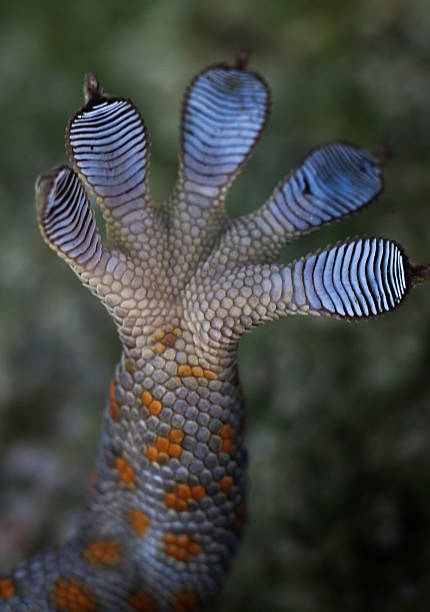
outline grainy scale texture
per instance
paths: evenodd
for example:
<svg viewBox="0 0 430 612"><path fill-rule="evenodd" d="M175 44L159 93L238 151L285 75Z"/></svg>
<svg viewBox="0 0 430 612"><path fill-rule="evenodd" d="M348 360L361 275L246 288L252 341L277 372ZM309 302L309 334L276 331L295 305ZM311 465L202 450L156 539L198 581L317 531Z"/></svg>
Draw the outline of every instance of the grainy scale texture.
<svg viewBox="0 0 430 612"><path fill-rule="evenodd" d="M240 67L215 66L197 75L187 92L183 109L181 157L177 183L167 205L155 206L148 189L149 144L147 130L140 115L128 99L105 96L94 74L85 78L86 104L70 120L65 137L74 170L63 165L37 180L36 199L40 228L46 241L104 304L117 326L124 350L111 384L91 493L75 538L20 563L11 573L0 578L1 610L132 611L182 611L199 609L218 594L237 547L246 514L246 451L244 445L244 408L236 364L237 344L243 334L256 325L295 313L354 319L376 316L397 307L412 285L428 276L427 268L411 266L398 244L374 237L349 240L285 266L272 263L284 245L299 236L360 209L380 193L382 181L378 160L364 151L343 143L326 144L312 152L295 172L285 179L261 209L235 221L228 219L224 206L226 191L255 146L268 116L269 92L262 78ZM101 207L107 227L107 244L101 242L84 185L93 193Z"/></svg>

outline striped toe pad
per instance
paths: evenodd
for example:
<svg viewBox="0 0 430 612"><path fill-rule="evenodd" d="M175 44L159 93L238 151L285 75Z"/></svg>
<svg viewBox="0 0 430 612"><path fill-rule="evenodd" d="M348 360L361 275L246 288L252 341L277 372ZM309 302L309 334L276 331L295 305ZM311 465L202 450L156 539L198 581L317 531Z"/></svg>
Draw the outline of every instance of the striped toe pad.
<svg viewBox="0 0 430 612"><path fill-rule="evenodd" d="M186 95L182 121L182 154L186 180L198 190L202 186L211 187L214 193L221 187L229 183L230 179L236 174L251 152L265 124L269 107L269 93L264 81L255 74L234 68L214 67L197 76L191 85Z"/></svg>
<svg viewBox="0 0 430 612"><path fill-rule="evenodd" d="M305 300L312 310L323 311L344 317L357 319L372 316L392 310L402 301L409 289L408 270L408 261L397 244L388 240L373 238L362 238L341 243L330 249L322 251L296 263L294 267L294 284L296 295L302 296L299 300Z"/></svg>
<svg viewBox="0 0 430 612"><path fill-rule="evenodd" d="M104 206L112 211L113 217L124 214L136 200L143 200L147 191L146 181L148 172L149 152L149 140L146 128L139 113L128 99L118 98L101 98L88 103L71 118L66 133L66 144L75 168L95 194L101 198Z"/></svg>
<svg viewBox="0 0 430 612"><path fill-rule="evenodd" d="M377 196L383 186L381 174L377 159L365 151L343 143L334 143L322 146L311 153L297 170L275 191L268 205L270 212L285 231L299 234L312 230L337 218L344 217L358 210Z"/></svg>
<svg viewBox="0 0 430 612"><path fill-rule="evenodd" d="M93 213L87 197L80 181L76 174L69 168L65 166L60 166L47 175L40 178L36 186L36 198L39 223L44 237L50 246L68 258L80 264L87 263L93 258L98 256L101 248L101 244Z"/></svg>

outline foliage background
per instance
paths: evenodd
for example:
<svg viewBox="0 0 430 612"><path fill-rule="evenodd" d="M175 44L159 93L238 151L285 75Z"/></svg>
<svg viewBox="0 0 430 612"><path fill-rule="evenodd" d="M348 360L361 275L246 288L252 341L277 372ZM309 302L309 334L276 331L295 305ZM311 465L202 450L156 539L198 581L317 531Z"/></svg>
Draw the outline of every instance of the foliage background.
<svg viewBox="0 0 430 612"><path fill-rule="evenodd" d="M208 63L232 59L240 45L252 49L252 67L263 74L272 87L274 103L271 121L252 161L234 186L228 205L233 216L258 206L282 177L318 142L339 138L356 142L374 152L386 145L392 154L386 169L387 188L384 195L367 212L310 236L285 251L285 261L351 234L368 233L390 237L403 243L414 260L429 260L428 200L430 193L430 13L426 0L364 0L360 2L289 0L199 2L195 1L25 1L0 4L0 421L0 567L5 568L23 556L69 533L84 499L99 432L100 413L119 346L108 316L39 238L33 206L33 185L36 175L65 160L62 133L67 117L82 104L81 87L83 73L95 70L109 92L132 97L143 112L152 134L151 186L157 200L167 197L176 172L179 108L182 92L193 75ZM219 609L279 612L428 610L430 606L430 381L430 292L428 287L416 291L398 312L370 323L354 324L296 318L257 330L243 341L239 350L249 415L248 436L251 459L250 524Z"/></svg>

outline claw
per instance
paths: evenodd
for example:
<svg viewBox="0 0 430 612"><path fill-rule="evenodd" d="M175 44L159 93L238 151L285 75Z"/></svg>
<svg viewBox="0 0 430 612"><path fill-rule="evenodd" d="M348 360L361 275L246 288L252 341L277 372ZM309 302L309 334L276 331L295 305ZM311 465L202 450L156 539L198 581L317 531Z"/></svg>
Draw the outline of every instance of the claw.
<svg viewBox="0 0 430 612"><path fill-rule="evenodd" d="M248 49L244 48L240 48L235 57L235 68L239 70L246 70L249 64L250 60L250 52Z"/></svg>
<svg viewBox="0 0 430 612"><path fill-rule="evenodd" d="M430 280L430 264L413 264L409 263L409 273L411 285L414 286Z"/></svg>
<svg viewBox="0 0 430 612"><path fill-rule="evenodd" d="M86 104L90 103L94 104L103 101L105 98L103 94L103 89L96 75L90 72L85 75L84 80L83 88L85 101Z"/></svg>

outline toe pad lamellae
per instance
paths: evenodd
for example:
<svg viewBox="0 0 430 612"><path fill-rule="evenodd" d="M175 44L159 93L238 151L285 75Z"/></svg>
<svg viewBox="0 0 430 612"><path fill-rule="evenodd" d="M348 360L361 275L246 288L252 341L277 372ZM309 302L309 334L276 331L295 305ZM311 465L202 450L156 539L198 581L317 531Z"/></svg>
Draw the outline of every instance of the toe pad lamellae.
<svg viewBox="0 0 430 612"><path fill-rule="evenodd" d="M90 268L100 261L102 247L100 237L97 231L94 215L85 192L77 175L69 168L61 165L50 173L39 178L36 185L36 203L39 223L43 236L47 242L62 258L67 259L70 263Z"/></svg>
<svg viewBox="0 0 430 612"><path fill-rule="evenodd" d="M109 223L111 216L114 220L121 220L127 213L143 207L148 198L147 182L149 159L149 139L146 127L139 113L129 99L104 96L95 75L86 75L86 97L88 101L69 121L66 132L66 145L75 169L96 196Z"/></svg>

